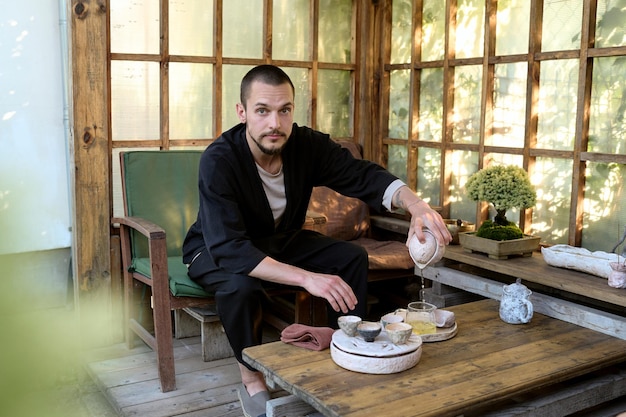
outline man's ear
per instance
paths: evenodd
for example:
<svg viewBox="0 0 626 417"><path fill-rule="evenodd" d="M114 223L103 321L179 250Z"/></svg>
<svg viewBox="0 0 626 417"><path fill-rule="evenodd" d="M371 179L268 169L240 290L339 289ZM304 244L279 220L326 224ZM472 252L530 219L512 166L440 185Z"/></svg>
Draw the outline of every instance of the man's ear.
<svg viewBox="0 0 626 417"><path fill-rule="evenodd" d="M241 103L237 103L236 105L236 109L237 115L241 123L246 123L246 111L244 107Z"/></svg>

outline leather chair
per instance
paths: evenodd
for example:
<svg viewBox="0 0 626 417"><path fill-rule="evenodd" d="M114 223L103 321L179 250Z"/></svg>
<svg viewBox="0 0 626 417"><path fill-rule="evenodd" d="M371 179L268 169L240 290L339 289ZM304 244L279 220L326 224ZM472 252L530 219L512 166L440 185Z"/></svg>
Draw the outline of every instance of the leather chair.
<svg viewBox="0 0 626 417"><path fill-rule="evenodd" d="M398 241L392 240L379 240L372 237L372 232L369 207L359 199L344 196L326 187L314 187L308 210L321 214L326 218L325 229L325 234L336 238L353 242L364 247L368 253L369 265L368 282L400 278L412 278L414 274L414 264L403 239ZM362 158L360 147L355 143L341 140L339 143L350 151L355 158ZM316 320L318 324L322 323L323 319L317 313Z"/></svg>

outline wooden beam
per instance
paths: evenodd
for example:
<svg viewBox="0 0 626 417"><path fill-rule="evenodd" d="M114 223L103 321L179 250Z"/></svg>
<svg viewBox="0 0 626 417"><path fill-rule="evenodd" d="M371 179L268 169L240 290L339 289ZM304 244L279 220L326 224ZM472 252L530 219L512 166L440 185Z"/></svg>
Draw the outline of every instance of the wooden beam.
<svg viewBox="0 0 626 417"><path fill-rule="evenodd" d="M107 93L108 73L107 66L108 12L105 0L72 0L70 13L71 19L71 56L73 105L72 152L74 167L72 178L74 185L73 251L76 303L80 314L82 342L90 347L110 342L110 332L100 324L104 320L109 321L111 305L110 236L110 192L109 176L110 168L109 135L107 108Z"/></svg>

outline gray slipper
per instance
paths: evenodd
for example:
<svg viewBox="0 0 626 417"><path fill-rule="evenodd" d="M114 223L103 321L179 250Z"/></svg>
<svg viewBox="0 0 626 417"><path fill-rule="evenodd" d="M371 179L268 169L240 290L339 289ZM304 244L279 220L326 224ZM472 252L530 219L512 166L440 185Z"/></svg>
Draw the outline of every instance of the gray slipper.
<svg viewBox="0 0 626 417"><path fill-rule="evenodd" d="M266 402L270 400L270 396L268 391L262 391L252 396L251 397L242 383L238 390L238 395L244 415L246 417L266 417Z"/></svg>

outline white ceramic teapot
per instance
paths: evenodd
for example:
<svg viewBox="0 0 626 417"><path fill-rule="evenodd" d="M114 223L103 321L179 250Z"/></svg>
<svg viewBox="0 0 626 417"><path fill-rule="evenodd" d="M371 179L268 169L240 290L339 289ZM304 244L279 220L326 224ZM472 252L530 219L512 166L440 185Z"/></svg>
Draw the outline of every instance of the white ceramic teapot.
<svg viewBox="0 0 626 417"><path fill-rule="evenodd" d="M425 243L423 244L418 240L416 235L413 235L409 243L409 254L418 268L422 270L427 266L435 263L442 259L445 251L445 247L438 244L434 235L429 229L425 228L423 230L425 238Z"/></svg>
<svg viewBox="0 0 626 417"><path fill-rule="evenodd" d="M533 305L529 299L532 292L525 286L521 283L521 279L518 278L516 282L510 285L503 285L503 292L500 303L499 315L504 322L512 324L522 324L530 322L533 315Z"/></svg>

